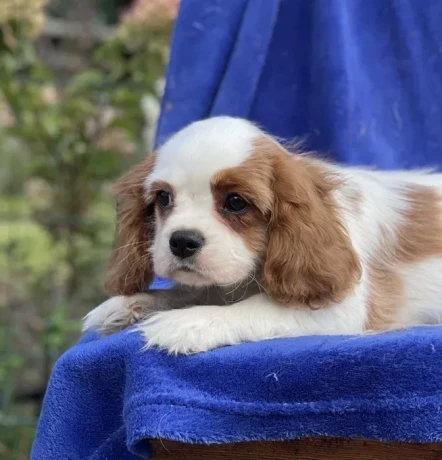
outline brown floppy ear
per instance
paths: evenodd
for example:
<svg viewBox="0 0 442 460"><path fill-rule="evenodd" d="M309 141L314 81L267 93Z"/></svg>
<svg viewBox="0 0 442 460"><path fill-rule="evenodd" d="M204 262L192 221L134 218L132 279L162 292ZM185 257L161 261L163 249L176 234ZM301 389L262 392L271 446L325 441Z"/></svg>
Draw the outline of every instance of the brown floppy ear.
<svg viewBox="0 0 442 460"><path fill-rule="evenodd" d="M117 212L117 232L112 253L105 278L105 290L110 295L131 295L143 291L153 278L153 267L148 250L152 242L154 230L154 206L147 203L145 195L144 182L153 169L155 158L151 154L146 160L136 165L125 175L119 181L114 188L117 198L121 200Z"/></svg>
<svg viewBox="0 0 442 460"><path fill-rule="evenodd" d="M324 307L333 302L338 302L346 296L360 277L361 271L359 260L353 248L348 235L340 220L332 193L339 181L332 177L318 164L306 157L300 156L292 157L280 147L274 144L272 157L274 161L274 203L269 230L269 240L264 270L264 284L269 295L278 302L284 305L304 304L314 308Z"/></svg>

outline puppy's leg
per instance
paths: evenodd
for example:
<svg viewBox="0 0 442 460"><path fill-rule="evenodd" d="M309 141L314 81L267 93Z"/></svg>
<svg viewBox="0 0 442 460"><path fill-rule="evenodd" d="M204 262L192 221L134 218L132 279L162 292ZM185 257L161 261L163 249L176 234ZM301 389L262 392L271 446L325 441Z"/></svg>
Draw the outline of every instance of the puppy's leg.
<svg viewBox="0 0 442 460"><path fill-rule="evenodd" d="M172 354L187 354L201 352L222 346L274 338L321 334L362 334L366 315L364 303L360 296L354 295L340 303L318 310L312 310L305 306L284 307L277 304L264 294L258 294L230 306L198 306L182 309L155 313L137 326L146 338L146 347L158 346Z"/></svg>
<svg viewBox="0 0 442 460"><path fill-rule="evenodd" d="M83 331L95 330L104 335L108 335L121 330L130 326L136 322L141 318L147 317L149 313L153 312L157 303L151 294L137 294L132 296L118 296L112 297L104 302L86 315L83 321Z"/></svg>
<svg viewBox="0 0 442 460"><path fill-rule="evenodd" d="M181 308L189 305L194 305L199 303L200 290L181 289L179 286L169 290L152 290L146 293L137 294L130 296L116 296L107 300L90 312L83 320L83 331L95 330L104 335L108 335L117 332L130 326L142 319L149 317L152 313L167 310L174 308Z"/></svg>

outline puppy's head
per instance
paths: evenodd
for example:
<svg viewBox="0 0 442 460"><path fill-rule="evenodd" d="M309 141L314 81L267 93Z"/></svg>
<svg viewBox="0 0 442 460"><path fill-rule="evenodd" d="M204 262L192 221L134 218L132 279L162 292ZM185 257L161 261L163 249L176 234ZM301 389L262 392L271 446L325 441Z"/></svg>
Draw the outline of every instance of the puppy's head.
<svg viewBox="0 0 442 460"><path fill-rule="evenodd" d="M154 154L127 174L116 187L123 201L119 213L119 231L109 268L106 286L109 293L128 295L142 290L151 280L154 273L189 286L219 285L226 286L247 281L255 276L274 300L283 304L297 303L319 305L338 300L345 296L359 276L359 264L346 232L341 223L333 194L337 181L318 164L302 156L292 156L279 144L246 120L220 117L194 123L176 134Z"/></svg>

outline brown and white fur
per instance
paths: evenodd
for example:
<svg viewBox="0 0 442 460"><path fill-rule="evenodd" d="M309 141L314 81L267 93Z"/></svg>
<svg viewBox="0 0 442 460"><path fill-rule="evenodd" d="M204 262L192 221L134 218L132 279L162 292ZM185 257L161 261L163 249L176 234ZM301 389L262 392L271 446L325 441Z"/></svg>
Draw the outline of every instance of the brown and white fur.
<svg viewBox="0 0 442 460"><path fill-rule="evenodd" d="M338 166L301 154L290 155L281 144L248 121L227 117L218 117L194 123L177 133L153 154L123 177L116 188L122 202L118 213L119 229L107 276L106 289L112 297L90 313L85 319L84 330L96 329L105 334L119 330L138 321L137 329L143 333L148 347L157 346L171 353L193 353L248 341L317 334L359 334L370 331L383 331L415 325L439 323L442 319L442 228L441 211L442 175L423 172L385 172ZM178 230L199 236L199 245L189 258L178 257L171 252L171 236ZM152 281L154 273L175 280L177 286L169 291L141 292ZM246 209L234 214L227 203L233 195L236 208L239 195L246 203Z"/></svg>

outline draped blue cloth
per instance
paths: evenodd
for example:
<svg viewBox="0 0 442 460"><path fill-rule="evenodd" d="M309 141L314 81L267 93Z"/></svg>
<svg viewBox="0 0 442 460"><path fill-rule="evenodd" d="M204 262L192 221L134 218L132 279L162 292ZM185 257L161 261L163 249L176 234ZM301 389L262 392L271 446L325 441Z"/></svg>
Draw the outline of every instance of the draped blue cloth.
<svg viewBox="0 0 442 460"><path fill-rule="evenodd" d="M90 334L59 359L51 377L32 453L32 460L68 459L133 459L150 457L149 438L163 438L194 442L221 442L288 439L310 436L336 436L425 442L442 441L442 335L440 327L427 327L368 337L307 337L266 341L223 348L187 357L172 357L155 350L140 353L141 337L126 331L101 340ZM432 0L183 0L174 32L171 57L158 132L158 144L191 121L215 115L228 114L249 118L274 135L289 138L305 135L309 147L323 151L333 159L349 164L369 164L384 168L439 166L442 129L442 1Z"/></svg>
<svg viewBox="0 0 442 460"><path fill-rule="evenodd" d="M272 134L285 138L306 137L311 148L321 150L340 162L351 164L368 164L387 169L402 167L439 166L441 162L442 90L442 3L437 0L219 0L190 0L183 3L176 27L158 136L160 143L171 134L196 119L223 114L245 117L257 122Z"/></svg>

